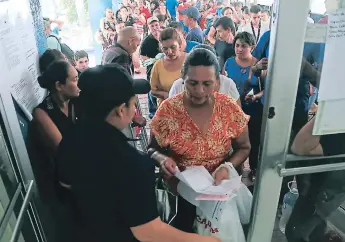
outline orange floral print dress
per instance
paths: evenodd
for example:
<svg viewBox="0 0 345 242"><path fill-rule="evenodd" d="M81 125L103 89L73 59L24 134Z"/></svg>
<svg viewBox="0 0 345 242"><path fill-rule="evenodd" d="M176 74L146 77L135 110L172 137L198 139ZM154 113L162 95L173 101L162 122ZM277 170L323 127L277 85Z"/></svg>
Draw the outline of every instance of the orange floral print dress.
<svg viewBox="0 0 345 242"><path fill-rule="evenodd" d="M231 149L231 140L240 136L244 129L247 125L249 118L236 103L233 99L226 95L215 92L215 102L212 116L210 121L210 125L207 134L202 134L195 123L188 114L183 104L183 93L177 95L164 101L159 107L154 117L151 122L151 129L160 147L167 148L172 152L171 157L176 161L178 166L181 171L192 166L204 166L209 172L213 172L223 161L228 155Z"/></svg>

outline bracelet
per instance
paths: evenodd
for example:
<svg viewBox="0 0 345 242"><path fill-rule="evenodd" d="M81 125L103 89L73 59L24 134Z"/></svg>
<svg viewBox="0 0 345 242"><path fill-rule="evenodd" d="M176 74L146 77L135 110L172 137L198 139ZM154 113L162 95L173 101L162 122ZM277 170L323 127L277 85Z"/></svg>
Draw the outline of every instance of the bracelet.
<svg viewBox="0 0 345 242"><path fill-rule="evenodd" d="M155 151L151 156L152 159L156 160L159 164L160 167L163 167L164 164L167 159L167 157L161 154L157 151Z"/></svg>

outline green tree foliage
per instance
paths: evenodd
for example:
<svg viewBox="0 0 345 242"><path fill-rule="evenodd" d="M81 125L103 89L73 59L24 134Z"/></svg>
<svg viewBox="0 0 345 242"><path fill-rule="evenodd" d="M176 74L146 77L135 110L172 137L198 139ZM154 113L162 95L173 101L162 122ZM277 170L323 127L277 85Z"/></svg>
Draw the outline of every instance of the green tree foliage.
<svg viewBox="0 0 345 242"><path fill-rule="evenodd" d="M64 9L67 16L68 22L71 23L78 24L78 15L77 13L75 0L61 0L61 2L63 9ZM87 18L89 13L88 10L88 0L83 0L84 2L85 12Z"/></svg>

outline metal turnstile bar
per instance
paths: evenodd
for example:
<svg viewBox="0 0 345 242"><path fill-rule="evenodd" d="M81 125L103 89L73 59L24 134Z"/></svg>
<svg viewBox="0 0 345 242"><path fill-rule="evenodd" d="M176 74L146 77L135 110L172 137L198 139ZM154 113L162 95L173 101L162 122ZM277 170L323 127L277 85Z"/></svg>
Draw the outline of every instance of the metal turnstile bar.
<svg viewBox="0 0 345 242"><path fill-rule="evenodd" d="M5 214L2 219L0 223L0 240L2 239L4 232L6 228L7 227L10 220L12 213L13 215L13 210L20 194L22 189L22 185L19 183L15 193L12 198L12 199L7 208Z"/></svg>
<svg viewBox="0 0 345 242"><path fill-rule="evenodd" d="M25 213L30 202L31 198L33 194L33 188L34 182L32 179L29 183L26 193L23 203L23 204L19 212L19 214L17 218L17 221L13 230L13 233L10 242L15 242L17 241L20 234L20 230L23 222Z"/></svg>
<svg viewBox="0 0 345 242"><path fill-rule="evenodd" d="M284 177L289 176L307 174L311 174L316 173L327 172L332 171L345 170L345 162L341 162L343 163L331 164L329 164L313 166L306 167L290 168L280 168L279 172L280 176Z"/></svg>
<svg viewBox="0 0 345 242"><path fill-rule="evenodd" d="M332 159L345 158L345 154L330 156L300 156L289 154L286 157L286 162L300 161L317 160L325 160Z"/></svg>

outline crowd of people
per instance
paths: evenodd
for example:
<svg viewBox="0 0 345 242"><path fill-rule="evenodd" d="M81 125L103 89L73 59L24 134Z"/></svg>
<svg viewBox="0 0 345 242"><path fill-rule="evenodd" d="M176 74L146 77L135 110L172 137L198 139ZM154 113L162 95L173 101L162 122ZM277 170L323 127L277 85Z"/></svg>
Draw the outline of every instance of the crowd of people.
<svg viewBox="0 0 345 242"><path fill-rule="evenodd" d="M31 125L31 141L29 150L41 196L46 202L50 217L55 218L59 236L57 241L174 241L220 241L215 237L200 236L194 233L193 226L197 209L180 195L178 201L178 213L173 227L162 222L158 214L155 191L155 166L159 167L172 190L176 192L179 180L174 176L177 169L181 171L193 166L204 166L215 179L217 184L229 178L232 165L241 173L244 163L248 158L251 170L250 177L254 184L258 163L265 88L265 79L267 74L270 30L270 11L258 5L245 6L240 2L226 4L222 0L182 1L172 0L147 2L143 0L133 1L127 0L115 14L112 9L106 9L97 36L103 47L102 64L95 67L88 68L88 54L84 51L76 51L72 62L64 55L59 42L55 42L40 58L40 76L37 82L50 93L42 103L35 108ZM302 65L302 73L297 97L293 131L297 135L291 150L298 154L311 151L303 140L311 136L310 126L314 121L308 122L308 111L315 102L309 103L310 89L316 83L318 70L311 70L313 64L304 59ZM129 137L124 130L137 126L144 127L147 121L138 111L137 94L148 94L151 123L150 154L143 154L130 144L134 137ZM338 154L344 152L344 147L331 147L318 138L318 155ZM140 66L145 67L147 80L135 80L135 75L140 72ZM295 222L287 233L295 234ZM52 37L47 28L47 39Z"/></svg>

